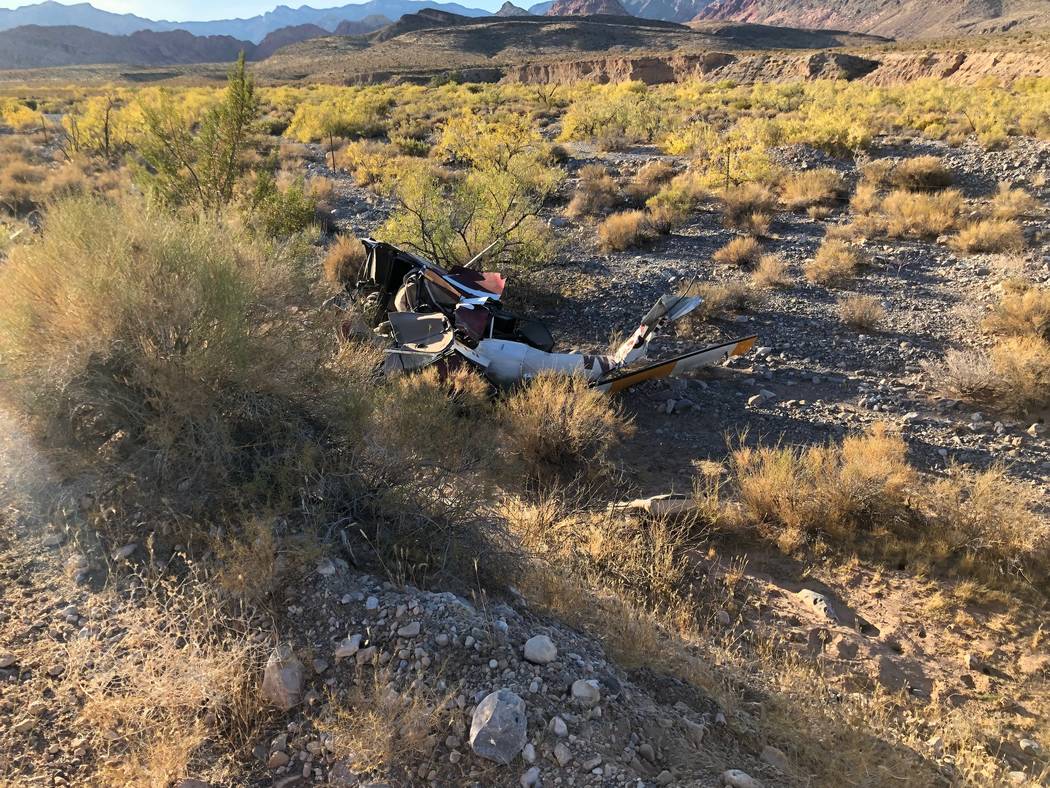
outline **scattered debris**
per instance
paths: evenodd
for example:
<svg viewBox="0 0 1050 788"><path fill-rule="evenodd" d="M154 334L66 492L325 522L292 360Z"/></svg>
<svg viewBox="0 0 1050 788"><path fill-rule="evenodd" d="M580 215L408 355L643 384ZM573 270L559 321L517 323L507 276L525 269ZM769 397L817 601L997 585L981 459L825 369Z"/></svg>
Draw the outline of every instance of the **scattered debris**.
<svg viewBox="0 0 1050 788"><path fill-rule="evenodd" d="M458 266L448 271L399 248L371 239L362 239L367 252L357 283L343 296L328 301L348 312L354 303L378 336L389 341L383 369L386 374L412 371L436 364L445 373L465 366L477 369L496 386L510 386L546 372L582 375L602 392L617 393L645 381L680 377L698 369L749 352L758 337L751 336L692 351L648 365L633 366L646 359L650 343L661 329L685 317L703 302L699 296L663 295L646 314L629 337L605 355L553 352L555 340L542 322L517 316L503 308L501 300L506 280L499 274ZM357 333L352 319L343 325L343 335L348 338Z"/></svg>

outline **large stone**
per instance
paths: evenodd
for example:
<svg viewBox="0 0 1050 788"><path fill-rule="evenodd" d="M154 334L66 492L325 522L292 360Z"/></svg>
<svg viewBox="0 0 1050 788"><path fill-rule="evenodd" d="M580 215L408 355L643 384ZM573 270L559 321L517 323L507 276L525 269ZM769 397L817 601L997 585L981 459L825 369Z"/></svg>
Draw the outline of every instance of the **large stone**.
<svg viewBox="0 0 1050 788"><path fill-rule="evenodd" d="M510 763L524 747L527 737L526 704L518 695L508 689L501 689L487 695L478 705L473 714L469 739L471 747L478 756L505 765Z"/></svg>
<svg viewBox="0 0 1050 788"><path fill-rule="evenodd" d="M264 699L281 709L286 711L299 704L302 698L303 680L303 666L288 644L279 644L266 663L261 691Z"/></svg>
<svg viewBox="0 0 1050 788"><path fill-rule="evenodd" d="M536 635L531 638L525 643L524 650L524 658L529 662L540 665L545 665L554 661L557 657L558 652L556 647L549 637L545 635Z"/></svg>
<svg viewBox="0 0 1050 788"><path fill-rule="evenodd" d="M721 776L721 783L728 788L761 788L761 783L757 780L741 770L731 769L724 772Z"/></svg>
<svg viewBox="0 0 1050 788"><path fill-rule="evenodd" d="M600 702L601 696L597 681L591 680L585 680L581 679L574 682L571 689L572 698L580 705L587 708L595 706Z"/></svg>

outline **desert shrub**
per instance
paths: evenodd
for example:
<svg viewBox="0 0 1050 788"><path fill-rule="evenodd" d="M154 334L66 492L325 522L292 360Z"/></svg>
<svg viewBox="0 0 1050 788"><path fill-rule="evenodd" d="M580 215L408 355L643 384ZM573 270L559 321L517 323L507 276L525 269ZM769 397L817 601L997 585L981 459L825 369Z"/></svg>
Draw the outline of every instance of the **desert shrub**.
<svg viewBox="0 0 1050 788"><path fill-rule="evenodd" d="M870 183L862 181L856 188L850 202L850 207L855 213L863 215L868 215L877 211L880 205L879 193L877 187Z"/></svg>
<svg viewBox="0 0 1050 788"><path fill-rule="evenodd" d="M138 143L138 150L148 166L141 174L147 185L156 195L171 205L191 205L202 214L216 216L232 199L237 182L244 170L243 158L259 106L253 79L246 71L243 51L237 64L229 73L227 87L222 101L211 107L198 119L183 111L182 106L166 97L142 104L144 131Z"/></svg>
<svg viewBox="0 0 1050 788"><path fill-rule="evenodd" d="M770 188L761 184L753 183L746 183L739 186L729 188L722 193L721 197L724 221L727 227L745 228L753 222L756 215L768 217L774 212L776 205L776 199Z"/></svg>
<svg viewBox="0 0 1050 788"><path fill-rule="evenodd" d="M975 564L990 565L999 571L1024 576L1031 582L1045 581L1050 563L1050 521L1038 514L1038 498L1031 487L1010 477L1002 464L978 471L956 466L950 467L948 475L927 484L923 497L932 541L941 542L947 554L962 554Z"/></svg>
<svg viewBox="0 0 1050 788"><path fill-rule="evenodd" d="M754 305L758 299L755 293L742 282L711 282L698 285L689 295L699 295L702 299L701 305L681 322L679 329L680 333L690 334L691 319L703 321L723 317L731 313L743 311Z"/></svg>
<svg viewBox="0 0 1050 788"><path fill-rule="evenodd" d="M339 235L329 248L323 263L323 268L325 279L334 286L341 289L347 285L352 283L366 257L365 249L361 241L351 236Z"/></svg>
<svg viewBox="0 0 1050 788"><path fill-rule="evenodd" d="M846 540L898 518L906 506L908 490L916 475L906 462L907 447L900 436L891 432L882 424L867 433L846 438L841 445L814 446L797 449L778 446L754 448L743 446L731 453L731 464L740 500L751 521L773 527L784 547L795 547L816 534L831 535Z"/></svg>
<svg viewBox="0 0 1050 788"><path fill-rule="evenodd" d="M115 628L109 648L101 649L94 638L80 638L67 644L62 691L75 695L80 701L77 723L83 726L85 744L114 756L100 760L95 779L102 784L168 784L193 770L193 764L206 748L218 745L233 751L249 746L267 714L259 697L258 677L265 659L264 644L255 638L254 623L225 613L200 577L199 585L176 587L149 578L132 602L115 596L107 600L107 617Z"/></svg>
<svg viewBox="0 0 1050 788"><path fill-rule="evenodd" d="M780 256L772 254L765 254L760 257L751 276L752 283L758 288L785 288L790 286L792 282L786 262Z"/></svg>
<svg viewBox="0 0 1050 788"><path fill-rule="evenodd" d="M395 169L399 151L393 145L372 140L358 140L348 144L338 152L338 160L341 166L351 173L356 184L360 186L370 186L379 183Z"/></svg>
<svg viewBox="0 0 1050 788"><path fill-rule="evenodd" d="M795 173L791 174L781 185L781 201L788 210L796 211L818 206L828 206L840 197L844 189L842 175L832 168L824 168Z"/></svg>
<svg viewBox="0 0 1050 788"><path fill-rule="evenodd" d="M717 263L724 265L734 265L739 267L754 266L761 256L761 247L758 241L752 237L736 237L715 252L712 259Z"/></svg>
<svg viewBox="0 0 1050 788"><path fill-rule="evenodd" d="M853 277L866 260L859 250L841 240L825 238L813 259L804 264L803 269L806 278L813 283L827 285L836 285Z"/></svg>
<svg viewBox="0 0 1050 788"><path fill-rule="evenodd" d="M962 194L955 190L946 190L933 195L919 194L903 191L896 191L889 194L884 200L881 207L886 233L892 237L906 237L935 238L957 227L963 204Z"/></svg>
<svg viewBox="0 0 1050 788"><path fill-rule="evenodd" d="M1034 213L1038 210L1040 204L1038 200L1025 190L1020 188L1012 188L1006 183L1000 183L991 203L992 214L996 219L1009 220Z"/></svg>
<svg viewBox="0 0 1050 788"><path fill-rule="evenodd" d="M326 736L333 757L344 763L356 773L365 774L381 779L407 783L411 782L420 763L426 763L433 755L437 743L447 730L449 698L428 696L423 687L396 689L391 676L377 670L371 678L356 683L345 700L331 706L319 722L319 728Z"/></svg>
<svg viewBox="0 0 1050 788"><path fill-rule="evenodd" d="M674 167L669 163L661 159L648 162L642 166L626 188L627 195L635 204L643 204L658 193L662 187L674 177Z"/></svg>
<svg viewBox="0 0 1050 788"><path fill-rule="evenodd" d="M505 448L518 459L531 477L540 478L555 474L599 471L607 459L610 449L633 430L631 423L614 400L591 387L586 379L542 372L526 385L507 396L501 404L500 414L506 438Z"/></svg>
<svg viewBox="0 0 1050 788"><path fill-rule="evenodd" d="M953 183L953 176L940 159L934 156L921 156L903 160L896 165L890 175L890 181L896 188L912 191L935 191L945 189Z"/></svg>
<svg viewBox="0 0 1050 788"><path fill-rule="evenodd" d="M560 181L561 173L548 167L543 160L523 149L518 155L506 155L506 165L488 160L450 177L428 162L414 159L386 183L398 207L378 234L385 240L412 248L441 265L464 264L490 246L485 258L491 266L496 260L507 264L530 265L546 260L553 252L554 238L538 215L544 203Z"/></svg>
<svg viewBox="0 0 1050 788"><path fill-rule="evenodd" d="M0 273L6 308L0 311L0 354L4 356L6 382L28 411L60 427L53 439L65 434L88 454L103 446L120 450L112 462L131 464L141 485L154 483L169 491L168 507L180 500L195 510L207 508L216 497L235 502L247 489L262 490L274 501L291 491L285 485L299 483L289 471L319 439L313 416L350 406L357 390L325 372L320 341L306 316L292 317L284 308L290 299L306 300L310 283L305 276L306 249L292 243L276 249L214 222L183 221L134 201L116 205L85 196L50 207L38 242L17 247ZM353 420L349 409L340 416L348 430Z"/></svg>
<svg viewBox="0 0 1050 788"><path fill-rule="evenodd" d="M887 159L874 159L867 162L860 167L861 182L868 184L878 189L889 185L894 168L893 160Z"/></svg>
<svg viewBox="0 0 1050 788"><path fill-rule="evenodd" d="M646 202L654 227L660 232L667 232L685 222L696 209L698 205L707 195L707 190L703 187L701 178L698 173L690 170L676 176Z"/></svg>
<svg viewBox="0 0 1050 788"><path fill-rule="evenodd" d="M285 238L307 230L317 220L317 202L309 192L301 177L282 184L268 172L257 173L248 201L249 223L268 238Z"/></svg>
<svg viewBox="0 0 1050 788"><path fill-rule="evenodd" d="M580 168L580 180L573 197L566 209L567 215L574 218L605 213L620 202L619 185L603 165L591 164Z"/></svg>
<svg viewBox="0 0 1050 788"><path fill-rule="evenodd" d="M651 228L648 215L644 211L633 210L613 214L599 225L597 234L599 248L605 252L623 251L639 245L651 239Z"/></svg>
<svg viewBox="0 0 1050 788"><path fill-rule="evenodd" d="M1022 413L1043 408L1050 404L1050 343L1040 337L1028 336L1007 337L989 350L949 350L943 362L927 365L927 371L936 389L945 396L1005 412Z"/></svg>
<svg viewBox="0 0 1050 788"><path fill-rule="evenodd" d="M994 305L984 320L982 326L989 332L1012 336L1034 336L1050 340L1050 289L1024 284L1020 287L1012 288L1003 294L998 304Z"/></svg>
<svg viewBox="0 0 1050 788"><path fill-rule="evenodd" d="M1025 244L1023 230L1017 222L1011 220L991 219L977 221L962 228L950 242L953 249L966 253L998 253L1023 251Z"/></svg>
<svg viewBox="0 0 1050 788"><path fill-rule="evenodd" d="M854 328L869 331L877 330L886 318L886 311L879 300L872 296L853 294L839 299L837 306L837 311L840 318L844 323Z"/></svg>
<svg viewBox="0 0 1050 788"><path fill-rule="evenodd" d="M16 160L3 161L0 171L0 204L10 215L19 216L29 212L42 203L45 195L44 183L48 175L47 168Z"/></svg>

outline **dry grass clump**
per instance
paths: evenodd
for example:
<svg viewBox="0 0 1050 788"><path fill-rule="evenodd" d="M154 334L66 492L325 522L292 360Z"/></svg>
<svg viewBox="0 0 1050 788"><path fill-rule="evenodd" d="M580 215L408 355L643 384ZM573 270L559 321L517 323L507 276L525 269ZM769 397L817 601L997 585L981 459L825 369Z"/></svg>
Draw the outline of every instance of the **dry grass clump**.
<svg viewBox="0 0 1050 788"><path fill-rule="evenodd" d="M598 228L598 244L600 249L605 252L623 251L632 248L648 241L652 236L652 228L649 217L645 212L638 210L633 210L613 214L600 224Z"/></svg>
<svg viewBox="0 0 1050 788"><path fill-rule="evenodd" d="M1005 292L999 303L992 307L982 324L985 330L993 333L1011 336L1032 336L1050 340L1050 289L1024 284Z"/></svg>
<svg viewBox="0 0 1050 788"><path fill-rule="evenodd" d="M902 237L935 238L953 229L957 226L963 205L963 196L958 190L947 190L934 194L919 194L906 191L896 191L889 194L882 202L881 211L885 224L885 232L892 237Z"/></svg>
<svg viewBox="0 0 1050 788"><path fill-rule="evenodd" d="M952 350L947 353L944 361L927 367L935 388L945 396L1009 413L1024 413L1050 407L1050 342L1040 337L1030 336L1007 337L989 350Z"/></svg>
<svg viewBox="0 0 1050 788"><path fill-rule="evenodd" d="M1012 188L1008 183L1000 183L997 191L991 201L991 207L992 215L997 219L1008 220L1033 214L1039 210L1040 202L1028 192L1021 188Z"/></svg>
<svg viewBox="0 0 1050 788"><path fill-rule="evenodd" d="M674 177L674 167L669 163L662 160L654 160L647 163L641 167L625 189L630 200L636 204L643 204L658 193L662 187Z"/></svg>
<svg viewBox="0 0 1050 788"><path fill-rule="evenodd" d="M731 265L739 267L748 267L756 265L761 255L761 246L757 239L749 236L734 238L715 252L712 257L713 261L722 265Z"/></svg>
<svg viewBox="0 0 1050 788"><path fill-rule="evenodd" d="M776 206L776 197L769 187L759 183L747 183L724 190L721 196L724 224L729 228L753 229L757 220L759 224L764 220L767 228L770 216L774 213Z"/></svg>
<svg viewBox="0 0 1050 788"><path fill-rule="evenodd" d="M339 235L329 248L323 263L323 268L325 279L334 286L341 289L353 281L366 257L366 251L363 244L357 239L351 236Z"/></svg>
<svg viewBox="0 0 1050 788"><path fill-rule="evenodd" d="M881 424L865 434L848 437L839 445L814 446L798 449L779 446L754 448L743 446L731 453L731 465L740 500L750 520L775 529L782 547L793 549L817 533L851 541L859 532L873 529L897 518L906 506L908 489L915 482L916 474L906 461L907 446L901 437Z"/></svg>
<svg viewBox="0 0 1050 788"><path fill-rule="evenodd" d="M965 253L1002 253L1023 251L1025 242L1023 230L1016 221L996 219L975 221L965 227L949 242L954 250Z"/></svg>
<svg viewBox="0 0 1050 788"><path fill-rule="evenodd" d="M765 254L760 257L751 276L752 283L758 288L787 288L793 283L786 263L780 256L773 254Z"/></svg>
<svg viewBox="0 0 1050 788"><path fill-rule="evenodd" d="M791 174L783 183L781 189L781 201L787 210L798 211L814 207L828 207L840 197L845 189L841 173L828 167Z"/></svg>
<svg viewBox="0 0 1050 788"><path fill-rule="evenodd" d="M724 283L704 283L697 288L696 292L704 301L696 312L708 316L722 315L730 312L737 312L745 310L754 304L756 300L755 294L743 282L726 282Z"/></svg>
<svg viewBox="0 0 1050 788"><path fill-rule="evenodd" d="M82 702L79 714L80 727L98 753L96 778L99 785L135 784L168 785L190 773L194 757L209 744L237 752L251 742L264 715L257 685L265 654L246 622L225 614L197 583L174 588L147 579L147 593L130 602L113 598L106 617L114 635L102 645L96 638L75 638L67 644L68 665L63 679ZM233 774L212 774L216 783L233 779Z"/></svg>
<svg viewBox="0 0 1050 788"><path fill-rule="evenodd" d="M874 331L878 329L884 321L887 315L886 311L879 300L872 296L856 294L851 294L838 300L837 309L840 319L849 326L859 330Z"/></svg>
<svg viewBox="0 0 1050 788"><path fill-rule="evenodd" d="M881 159L874 159L867 162L860 167L861 183L869 185L877 189L888 186L894 169L894 162L890 159L883 158Z"/></svg>
<svg viewBox="0 0 1050 788"><path fill-rule="evenodd" d="M935 191L945 189L953 183L953 176L940 159L934 156L927 155L903 160L896 165L889 177L890 182L898 188L910 191Z"/></svg>
<svg viewBox="0 0 1050 788"><path fill-rule="evenodd" d="M616 402L590 386L585 379L545 372L505 398L500 413L507 440L506 449L519 459L530 477L540 478L554 474L600 470L611 448L622 439L633 432L633 426Z"/></svg>
<svg viewBox="0 0 1050 788"><path fill-rule="evenodd" d="M869 215L874 213L879 209L881 202L878 189L875 185L866 182L862 182L857 185L850 202L850 207L853 212L862 215Z"/></svg>
<svg viewBox="0 0 1050 788"><path fill-rule="evenodd" d="M842 240L825 238L812 260L803 265L804 274L811 283L827 285L837 285L852 278L867 260L859 250Z"/></svg>
<svg viewBox="0 0 1050 788"><path fill-rule="evenodd" d="M580 169L580 180L574 195L566 209L566 215L576 218L606 213L621 201L619 187L615 179L610 175L605 167L599 164L588 164Z"/></svg>
<svg viewBox="0 0 1050 788"><path fill-rule="evenodd" d="M333 179L321 176L313 176L307 182L307 188L311 197L317 204L318 211L326 213L331 211L335 204L337 198L336 183Z"/></svg>
<svg viewBox="0 0 1050 788"><path fill-rule="evenodd" d="M448 698L429 697L421 688L399 690L391 674L376 672L372 678L354 684L346 698L333 702L328 713L319 720L319 729L327 735L332 757L356 773L400 784L413 783L417 766L428 760L447 728Z"/></svg>
<svg viewBox="0 0 1050 788"><path fill-rule="evenodd" d="M1003 464L979 471L950 466L948 476L928 483L922 499L930 522L929 538L946 557L962 555L962 560L976 565L987 564L1001 572L1020 574L1036 584L1045 584L1050 564L1050 520L1038 514L1039 497L1031 486L1010 478Z"/></svg>
<svg viewBox="0 0 1050 788"><path fill-rule="evenodd" d="M20 216L32 210L42 202L45 191L43 185L48 176L48 171L46 167L35 165L16 159L3 162L0 168L0 207L12 216Z"/></svg>
<svg viewBox="0 0 1050 788"><path fill-rule="evenodd" d="M289 302L307 303L311 286L305 263L311 253L306 245L271 246L223 224L187 221L132 200L120 205L84 197L52 205L46 214L41 237L32 244L16 246L0 271L0 289L5 295L5 309L0 310L0 350L10 382L30 412L69 426L80 447L91 456L115 436L121 436L122 455L107 461L129 463L142 485L155 484L192 510L208 509L215 495L236 497L243 490L266 489L275 501L295 479L289 468L303 461L307 446L317 448L316 426L327 409L338 409L356 395L329 373L323 362L322 327L287 311Z"/></svg>

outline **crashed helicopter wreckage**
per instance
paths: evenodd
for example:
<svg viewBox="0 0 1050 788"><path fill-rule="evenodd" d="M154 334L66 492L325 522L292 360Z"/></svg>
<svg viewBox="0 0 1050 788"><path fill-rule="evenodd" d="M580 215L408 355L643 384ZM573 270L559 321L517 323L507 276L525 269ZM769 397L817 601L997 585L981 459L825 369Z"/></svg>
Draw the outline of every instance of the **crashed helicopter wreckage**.
<svg viewBox="0 0 1050 788"><path fill-rule="evenodd" d="M703 302L699 296L663 295L649 311L632 334L607 355L553 352L555 340L544 324L537 320L520 317L504 309L501 299L506 282L500 274L475 270L468 265L446 269L395 246L369 238L361 240L367 253L356 282L347 285L347 293L329 301L347 312L355 305L371 331L391 344L386 350L383 373L394 374L435 366L445 373L464 366L476 368L495 386L511 386L547 371L585 377L598 390L613 394L646 381L678 377L749 351L758 337L751 336L699 349L661 361L645 364L650 343L660 330L685 317ZM350 320L342 327L345 338L353 333Z"/></svg>

